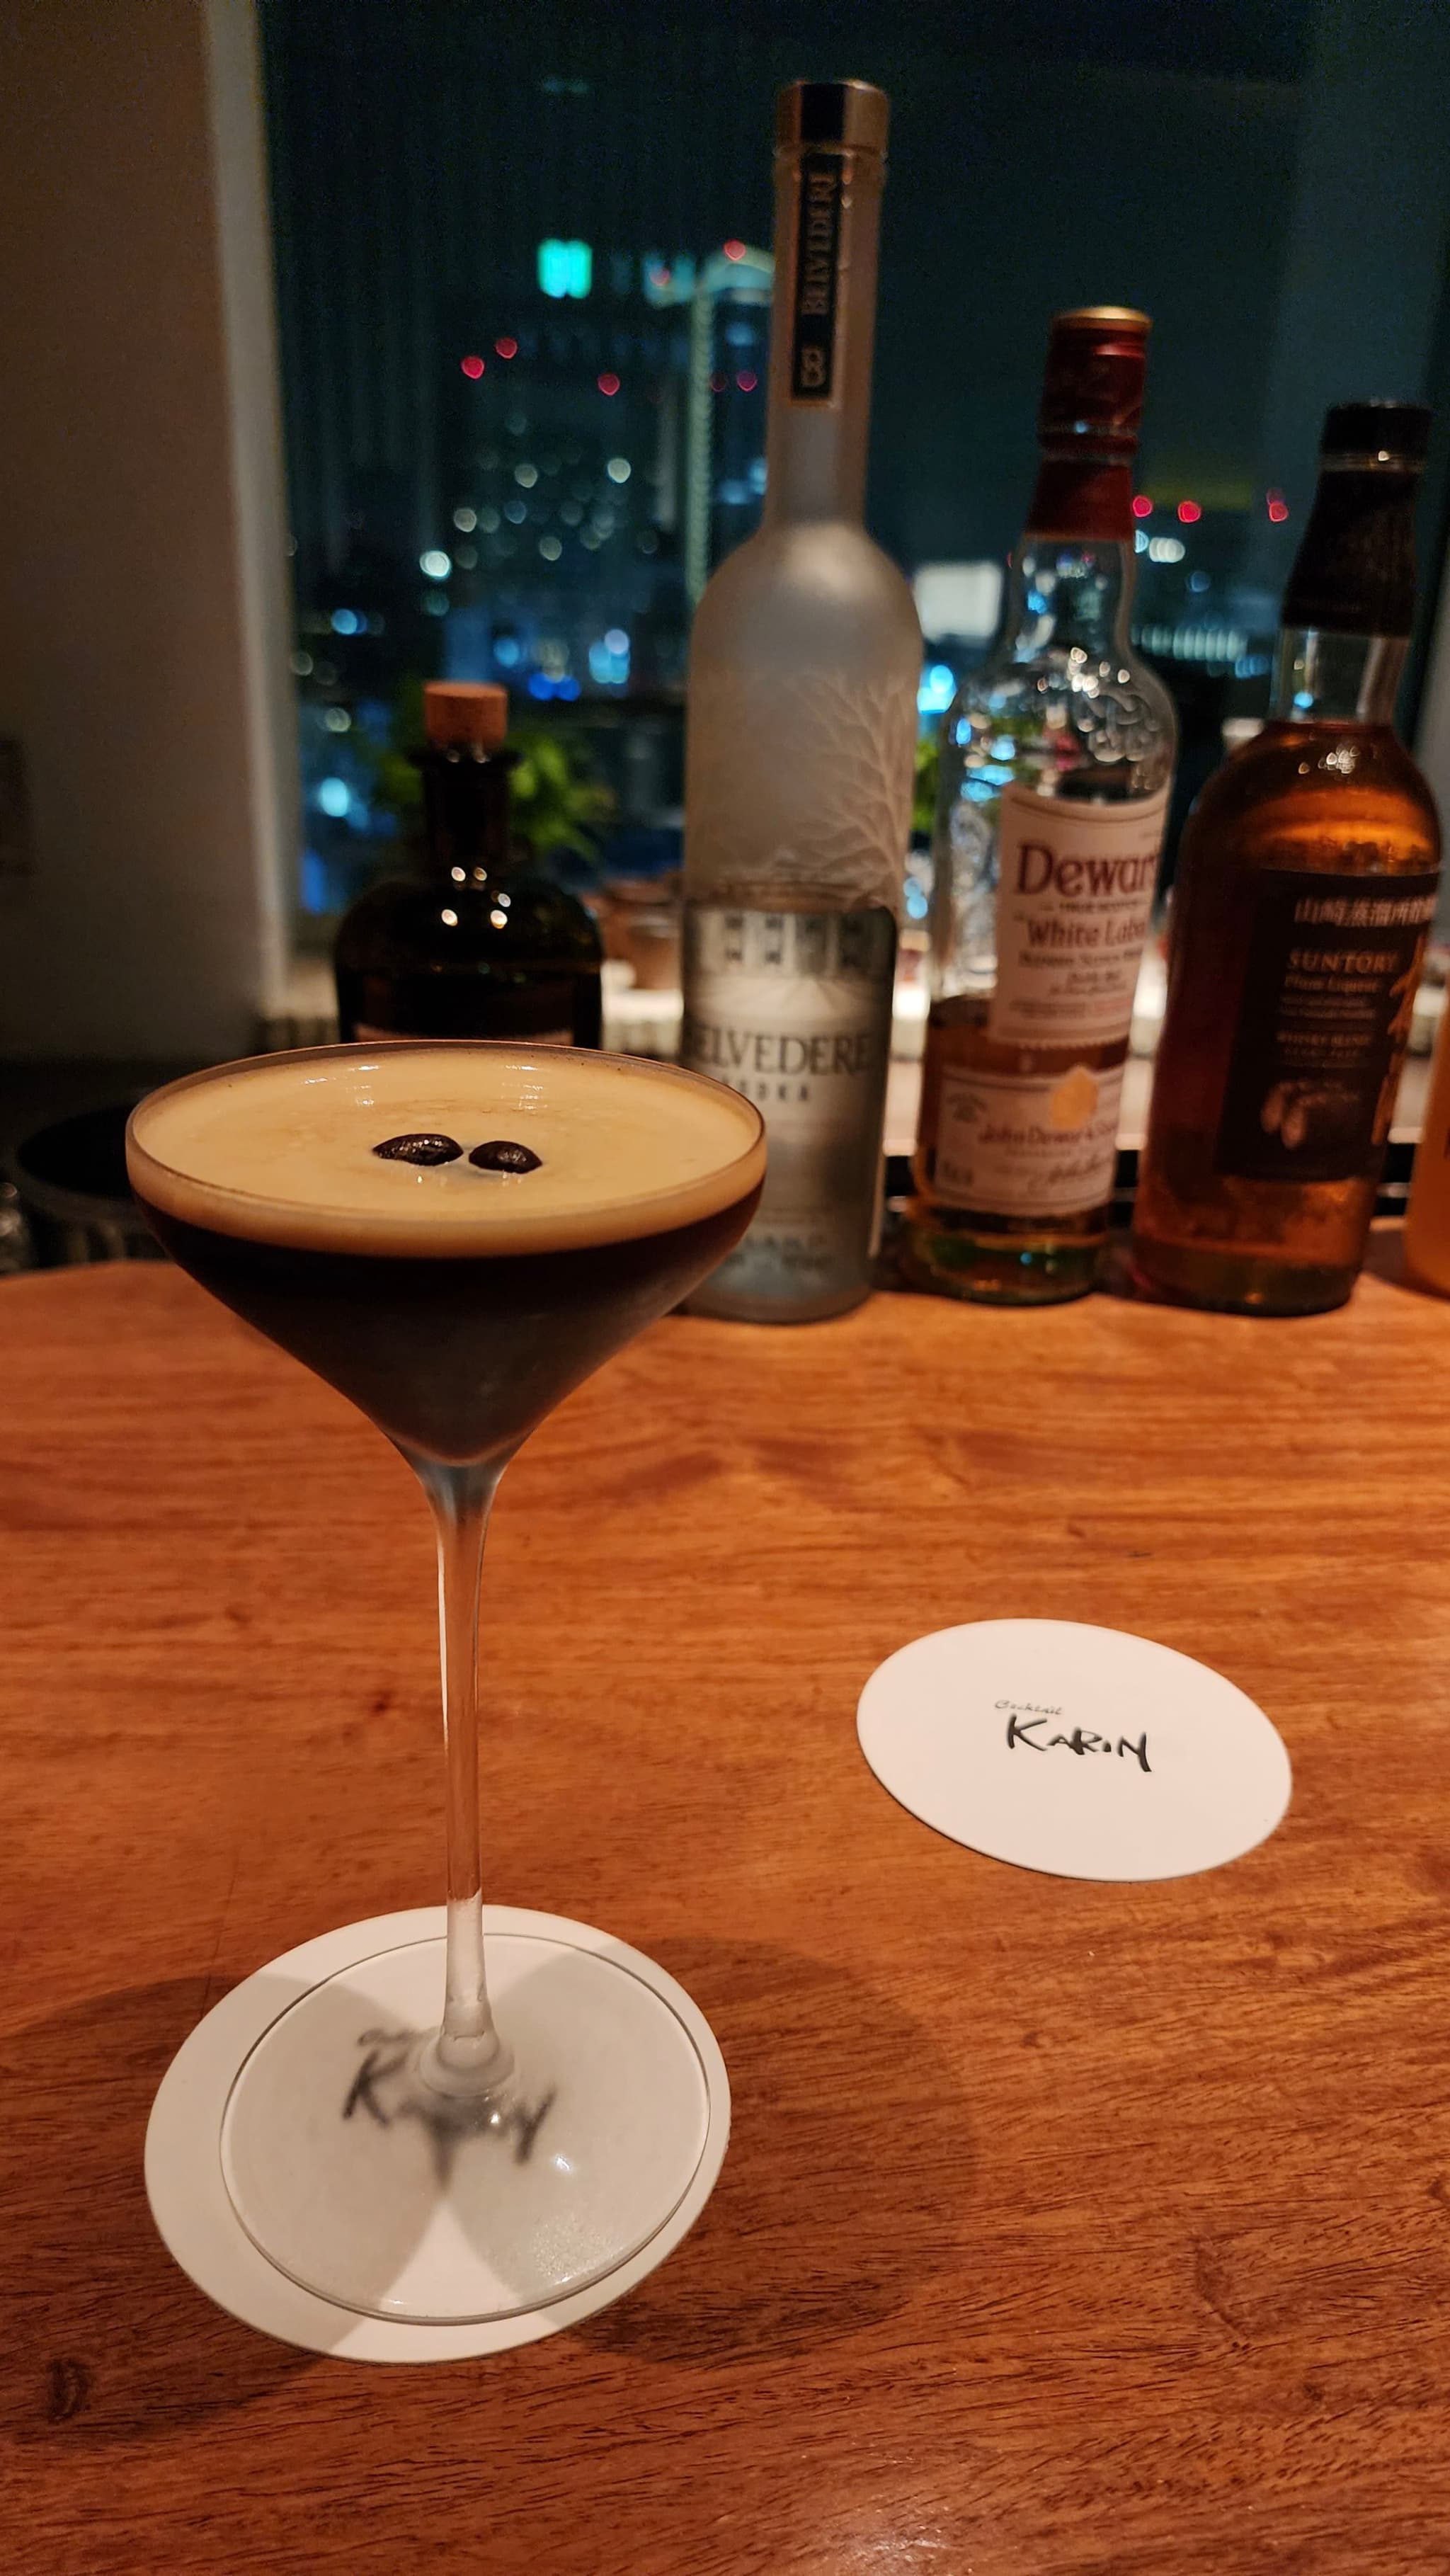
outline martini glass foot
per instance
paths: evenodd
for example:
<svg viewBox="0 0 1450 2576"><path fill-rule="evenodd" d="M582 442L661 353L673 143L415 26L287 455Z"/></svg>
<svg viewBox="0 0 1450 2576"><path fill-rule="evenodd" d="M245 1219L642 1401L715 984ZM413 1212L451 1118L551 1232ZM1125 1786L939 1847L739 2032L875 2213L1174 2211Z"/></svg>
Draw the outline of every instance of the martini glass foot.
<svg viewBox="0 0 1450 2576"><path fill-rule="evenodd" d="M267 2272L276 2331L338 2349L347 2333L301 2333L279 2321L311 2312L314 2302L395 2328L479 2329L478 2350L572 2321L637 2280L678 2241L706 2198L723 2152L729 2105L717 2049L693 2005L663 1972L622 1945L557 1918L487 1908L489 1987L512 2070L494 2091L469 2090L429 2064L445 1949L440 1935L375 1946L388 1921L325 1938L252 1978L194 2033L158 2096L148 2148L148 2182L161 2231L203 2288L256 2323L270 2324ZM215 2105L220 2149L202 2260L178 2241L168 2085L194 2144L199 2087ZM332 1970L305 1984L296 1972L310 1951ZM393 2357L374 2330L369 2357ZM417 2335L398 2358L419 2358ZM236 2238L219 2270L217 2247Z"/></svg>

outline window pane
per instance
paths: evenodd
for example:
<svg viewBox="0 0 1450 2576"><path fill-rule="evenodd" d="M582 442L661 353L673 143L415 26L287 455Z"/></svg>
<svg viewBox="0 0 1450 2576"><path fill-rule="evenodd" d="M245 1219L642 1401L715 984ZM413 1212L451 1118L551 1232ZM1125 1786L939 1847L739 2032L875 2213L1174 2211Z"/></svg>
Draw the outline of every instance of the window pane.
<svg viewBox="0 0 1450 2576"><path fill-rule="evenodd" d="M482 8L441 0L264 0L296 582L308 832L305 902L326 915L386 859L407 785L397 758L425 675L504 679L520 716L564 728L615 795L611 865L646 874L678 854L680 700L691 597L711 563L758 523L763 489L773 91L821 59L884 85L892 99L870 489L872 527L920 585L928 642L927 712L982 645L1031 481L1037 378L1050 312L1077 301L1135 302L1155 317L1141 481L1139 639L1174 686L1185 728L1178 812L1221 752L1224 726L1262 709L1277 602L1313 483L1318 422L1331 399L1436 392L1450 162L1440 108L1450 70L1450 11L1406 11L1394 0L1236 0L1179 12L1142 0L1041 19L999 6L738 6L728 14L652 0ZM1444 462L1428 478L1426 533L1439 536Z"/></svg>

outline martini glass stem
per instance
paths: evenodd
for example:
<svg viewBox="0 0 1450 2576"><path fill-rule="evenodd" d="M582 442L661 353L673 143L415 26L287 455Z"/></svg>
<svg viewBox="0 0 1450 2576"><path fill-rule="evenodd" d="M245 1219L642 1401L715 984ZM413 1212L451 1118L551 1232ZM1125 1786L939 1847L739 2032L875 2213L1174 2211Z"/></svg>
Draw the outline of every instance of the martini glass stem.
<svg viewBox="0 0 1450 2576"><path fill-rule="evenodd" d="M507 2082L513 2063L494 2025L486 1988L482 1919L478 1744L478 1653L481 1576L489 1514L501 1471L499 1462L459 1466L413 1457L412 1462L432 1505L437 1536L442 1694L447 1774L447 1900L446 1989L442 2027L424 2055L423 2073L433 2084L447 2091L493 2094Z"/></svg>

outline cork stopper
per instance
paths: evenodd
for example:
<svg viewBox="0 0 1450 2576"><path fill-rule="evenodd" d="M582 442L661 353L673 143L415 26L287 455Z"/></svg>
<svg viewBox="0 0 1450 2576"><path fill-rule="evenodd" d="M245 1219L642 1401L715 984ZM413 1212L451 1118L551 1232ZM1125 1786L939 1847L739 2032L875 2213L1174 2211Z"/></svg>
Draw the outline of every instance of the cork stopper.
<svg viewBox="0 0 1450 2576"><path fill-rule="evenodd" d="M492 751L504 741L508 720L507 690L497 684L450 681L424 684L425 733L430 746Z"/></svg>
<svg viewBox="0 0 1450 2576"><path fill-rule="evenodd" d="M1063 458L1087 454L1115 461L1129 462L1136 453L1144 395L1150 317L1131 308L1104 305L1056 314L1051 324L1039 419L1039 439L1046 453Z"/></svg>

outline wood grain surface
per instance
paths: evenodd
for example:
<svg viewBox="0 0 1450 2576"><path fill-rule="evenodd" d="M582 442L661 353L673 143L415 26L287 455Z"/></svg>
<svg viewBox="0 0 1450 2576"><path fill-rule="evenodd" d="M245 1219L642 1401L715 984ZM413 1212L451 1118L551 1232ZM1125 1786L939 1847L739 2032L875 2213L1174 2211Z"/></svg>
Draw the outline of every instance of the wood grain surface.
<svg viewBox="0 0 1450 2576"><path fill-rule="evenodd" d="M693 2237L642 2288L580 2329L492 2361L399 2371L317 2358L267 2342L208 2305L153 2236L140 2179L144 2120L164 2065L207 2004L268 1957L336 1923L436 1898L441 1842L430 1538L408 1471L342 1403L160 1266L43 1276L0 1285L0 1796L3 2565L40 2576L209 2576L213 2570L586 2576L1417 2576L1450 2563L1450 1310L1373 1276L1346 1313L1290 1325L1195 1317L1110 1300L1015 1316L886 1296L844 1321L787 1332L668 1320L569 1402L509 1471L490 1545L489 1895L598 1922L665 1962L697 1996L727 2051L737 2120L721 2185ZM1264 1703L1290 1744L1297 1784L1288 1820L1265 1848L1210 1876L1137 1888L1063 1883L997 1866L933 1835L880 1791L856 1751L853 1709L866 1674L907 1638L971 1616L1037 1613L1125 1625L1209 1661Z"/></svg>

